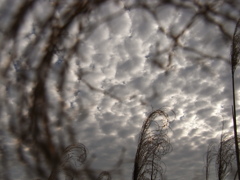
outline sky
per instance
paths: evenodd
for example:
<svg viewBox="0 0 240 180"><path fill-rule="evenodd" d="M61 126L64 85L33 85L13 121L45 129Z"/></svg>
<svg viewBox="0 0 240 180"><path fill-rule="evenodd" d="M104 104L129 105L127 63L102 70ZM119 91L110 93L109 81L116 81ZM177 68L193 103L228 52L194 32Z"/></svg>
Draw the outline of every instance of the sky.
<svg viewBox="0 0 240 180"><path fill-rule="evenodd" d="M93 29L87 29L80 35L78 31L78 23L74 23L59 47L63 49L56 52L53 58L51 71L47 81L48 100L53 109L50 115L52 122L56 121L54 108L61 98L64 102L66 112L73 120L70 125L76 134L78 143L83 143L88 149L89 157L93 156L92 169L111 170L117 162L124 148L124 162L121 167L123 175L125 180L130 180L132 176L133 162L137 146L139 133L143 122L152 111L158 109L163 109L170 114L169 130L168 134L173 150L162 159L166 166L166 176L168 180L182 180L191 179L196 180L204 178L204 158L209 143L219 141L222 130L222 122L224 122L224 132L233 134L232 119L232 97L230 59L231 49L231 39L240 10L239 4L233 7L223 1L214 2L213 11L218 13L207 14L213 21L208 21L201 15L195 15L201 10L191 1L185 1L183 6L168 4L155 5L156 1L147 1L154 14L140 6L133 6L137 2L128 0L116 2L109 1L94 9L87 20L86 27L96 24ZM25 23L19 34L17 45L16 62L11 65L9 80L14 82L14 78L23 61L20 57L25 48L34 36L35 20L43 21L52 10L51 2L42 0L36 4L33 12L29 14ZM59 68L63 66L67 58L68 64L64 89L64 97L60 96L55 87L58 77ZM17 90L10 86L8 93L8 103L12 105L13 109L17 107ZM240 70L236 69L236 77L237 113L240 113L239 88ZM82 39L77 48L77 53L69 57L67 52L69 47L75 42L76 38ZM10 136L0 139L10 146L14 139L2 129L3 134ZM1 77L1 100L5 97L6 82ZM1 110L2 123L6 128L9 116ZM4 9L10 14L17 5L10 1L15 6ZM217 179L215 171L211 170L210 179ZM63 126L53 131L65 132L67 128ZM36 57L40 57L39 53L43 47L39 44L39 51L34 52ZM116 17L106 20L105 18L117 12ZM33 70L38 64L37 60L31 63ZM1 18L3 26L8 24L8 20ZM29 83L28 93L30 94L33 83ZM225 18L222 14L227 14L235 20ZM61 9L55 14L61 16ZM0 64L4 65L6 63L3 59ZM171 1L181 5L180 1ZM42 37L46 37L48 32L44 33ZM79 80L79 72L83 73ZM112 179L118 179L114 174ZM201 4L206 1L197 1ZM2 51L1 58L5 57ZM34 70L32 74L34 80Z"/></svg>

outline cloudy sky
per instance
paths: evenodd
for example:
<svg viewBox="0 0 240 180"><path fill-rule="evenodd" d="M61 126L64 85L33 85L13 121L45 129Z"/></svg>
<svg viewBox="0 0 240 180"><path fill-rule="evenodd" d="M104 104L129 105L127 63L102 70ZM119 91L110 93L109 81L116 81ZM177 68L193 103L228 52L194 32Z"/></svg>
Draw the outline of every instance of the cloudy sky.
<svg viewBox="0 0 240 180"><path fill-rule="evenodd" d="M183 3L176 1L166 4L151 0L147 1L149 10L135 2L126 0L117 2L110 1L94 9L86 21L86 26L83 33L79 34L78 29L78 23L73 24L59 49L64 48L55 53L52 64L52 70L46 83L50 105L54 106L61 97L55 87L58 70L69 57L67 53L69 47L75 42L76 38L82 39L77 48L77 53L68 59L68 68L64 90L65 112L74 119L71 124L77 137L77 142L82 143L87 147L90 155L95 155L91 167L95 169L111 170L117 162L125 147L124 162L121 167L126 180L130 180L133 167L133 162L137 146L139 133L143 122L152 111L158 109L163 109L170 113L170 128L168 134L173 148L172 152L163 158L166 168L166 177L170 180L203 179L204 156L210 142L218 142L222 131L222 122L224 121L224 132L233 133L231 116L232 112L231 75L230 65L231 39L240 10L240 5L232 6L225 1L208 2L212 7L211 12L205 12L204 1L187 1ZM34 36L35 19L40 20L46 18L47 14L52 12L51 2L42 0L37 3L34 10L29 15L19 35L18 44L17 63L13 63L10 72L9 78L14 78L21 64L19 59L24 49ZM236 95L240 95L240 70L236 70ZM14 88L9 94L9 100L13 107L17 105ZM1 99L5 96L5 88L1 87ZM213 169L210 178L216 180L216 174ZM5 13L13 11L15 8L5 8ZM240 103L237 99L237 112L240 112ZM6 118L5 123L8 116L2 112L1 116ZM6 27L8 20L1 20ZM61 9L55 15L61 17ZM32 67L37 66L37 62L33 62ZM57 130L64 131L64 126ZM83 73L80 79L79 72ZM2 80L3 85L8 84ZM35 56L40 56L37 51ZM175 117L170 112L174 111ZM118 178L113 175L113 180ZM30 93L32 83L29 88ZM63 2L62 9L65 5ZM114 18L106 18L110 16Z"/></svg>

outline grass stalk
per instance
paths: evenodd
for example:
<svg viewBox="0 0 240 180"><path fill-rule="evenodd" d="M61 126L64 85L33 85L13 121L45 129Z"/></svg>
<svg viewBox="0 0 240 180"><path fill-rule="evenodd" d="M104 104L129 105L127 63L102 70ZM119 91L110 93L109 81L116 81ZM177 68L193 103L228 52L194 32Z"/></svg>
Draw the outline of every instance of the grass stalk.
<svg viewBox="0 0 240 180"><path fill-rule="evenodd" d="M232 87L233 101L232 114L233 118L234 132L234 134L235 147L236 155L237 167L238 175L238 179L240 180L240 170L239 155L239 148L237 134L238 134L237 132L237 128L236 113L236 109L235 94L235 88L234 73L232 73Z"/></svg>
<svg viewBox="0 0 240 180"><path fill-rule="evenodd" d="M235 85L235 81L234 74L235 76L235 71L239 62L240 48L240 28L240 19L239 19L236 25L233 37L232 46L231 62L232 78L232 86L233 104L232 111L234 130L234 137L235 145L236 157L237 165L238 179L240 180L240 172L239 155L239 151L238 138L237 127L236 112L236 108Z"/></svg>

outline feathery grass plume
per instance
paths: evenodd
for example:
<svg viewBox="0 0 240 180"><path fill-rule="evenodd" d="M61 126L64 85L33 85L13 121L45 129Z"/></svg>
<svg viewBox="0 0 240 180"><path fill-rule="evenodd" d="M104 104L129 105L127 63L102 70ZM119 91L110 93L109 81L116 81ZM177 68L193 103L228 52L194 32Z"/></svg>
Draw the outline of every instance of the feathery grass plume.
<svg viewBox="0 0 240 180"><path fill-rule="evenodd" d="M80 171L81 166L83 165L86 160L87 156L87 152L86 148L83 144L79 143L75 144L73 144L67 147L64 151L63 155L61 159L60 166L58 166L55 168L53 170L48 180L54 180L58 179L60 174L62 174L68 179L73 179L74 177L78 177L78 175Z"/></svg>
<svg viewBox="0 0 240 180"><path fill-rule="evenodd" d="M236 158L235 153L234 142L234 137L230 137L226 134L222 134L224 135L221 135L221 140L218 151L216 155L216 167L218 178L220 180L224 180L229 175L232 170L233 164L233 162ZM238 141L239 143L239 138Z"/></svg>
<svg viewBox="0 0 240 180"><path fill-rule="evenodd" d="M138 142L138 146L135 158L133 174L133 180L138 180L150 179L152 180L157 179L161 179L164 173L163 162L161 162L161 158L172 150L172 147L168 138L167 134L169 119L168 114L162 110L159 109L151 113L148 117L144 122L141 130ZM161 117L160 123L156 122L155 120L158 116Z"/></svg>
<svg viewBox="0 0 240 180"><path fill-rule="evenodd" d="M239 62L240 56L240 19L239 19L236 25L233 37L232 45L231 60L232 69L233 73L234 73L236 69Z"/></svg>
<svg viewBox="0 0 240 180"><path fill-rule="evenodd" d="M210 169L211 162L215 159L215 167L218 180L223 180L234 176L234 180L237 178L237 174L238 172L236 169L236 164L235 162L236 158L235 154L236 154L234 146L235 144L235 137L230 135L226 133L224 135L223 131L224 127L224 123L222 126L222 131L219 144L213 143L208 144L208 149L206 155L205 175L206 179L207 180L209 179ZM237 141L238 139L238 143L240 143L240 138L238 135Z"/></svg>
<svg viewBox="0 0 240 180"><path fill-rule="evenodd" d="M205 176L206 180L210 179L209 178L210 169L210 165L214 157L215 148L215 144L212 143L208 145L208 148L206 154L206 160L205 164L206 162L205 169Z"/></svg>
<svg viewBox="0 0 240 180"><path fill-rule="evenodd" d="M235 100L236 102L235 93L235 85L234 74L236 69L239 62L240 54L240 19L239 19L236 25L233 37L232 44L231 62L232 78L232 88L233 102L232 111L234 130L234 131L235 149L237 165L238 173L238 179L240 180L240 170L239 153L238 136L237 128L236 111L236 105Z"/></svg>
<svg viewBox="0 0 240 180"><path fill-rule="evenodd" d="M100 173L97 179L98 180L111 180L111 176L109 172L108 171L104 171Z"/></svg>

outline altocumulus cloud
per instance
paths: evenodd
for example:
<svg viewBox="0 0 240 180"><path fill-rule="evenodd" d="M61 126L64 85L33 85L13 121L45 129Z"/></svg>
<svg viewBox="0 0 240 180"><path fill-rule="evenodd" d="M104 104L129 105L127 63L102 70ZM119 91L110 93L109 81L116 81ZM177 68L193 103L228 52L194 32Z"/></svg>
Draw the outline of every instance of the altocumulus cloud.
<svg viewBox="0 0 240 180"><path fill-rule="evenodd" d="M199 7L190 2L182 7L173 4L163 5L148 10L140 5L132 6L131 2L127 9L127 2L123 1L117 3L109 1L93 10L88 20L89 25L100 22L95 29L86 33L83 41L79 45L77 50L81 57L74 56L70 57L66 74L64 96L60 97L58 92L52 88L58 79L55 74L59 67L66 65L62 59L66 58L63 50L56 53L54 61L55 70L47 81L47 91L50 103L53 107L57 104L57 100L62 98L66 103L65 109L74 120L71 125L77 136L77 141L86 145L90 154L94 155L91 167L95 169L108 170L112 168L118 160L123 148L126 149L124 158L126 162L121 166L125 180L131 179L133 160L137 145L138 135L143 121L152 109L164 108L172 110L177 114L170 122L171 128L169 136L174 150L167 156L162 159L168 168L166 174L169 180L182 180L194 178L196 174L200 177L204 165L203 156L208 144L212 140L218 141L221 133L221 121L230 120L225 125L226 131L232 132L231 113L231 99L230 68L227 61L230 53L230 40L226 41L227 35L231 35L235 26L234 21L221 19L220 23L229 23L226 28L213 21L218 19L211 14L209 22L196 13ZM26 29L22 30L19 44L28 45L24 37L31 34L34 18L29 15L29 19L25 25ZM34 16L39 17L49 11L48 2L39 1ZM74 25L66 36L69 44L78 34ZM223 9L228 12L227 6L223 3L215 7L217 11ZM15 107L14 91L9 99ZM16 72L12 67L11 72L14 76ZM240 13L235 13L232 17L237 17ZM239 72L235 76L240 77ZM240 86L237 81L236 87ZM109 15L114 17L108 19ZM5 91L1 88L1 92Z"/></svg>

